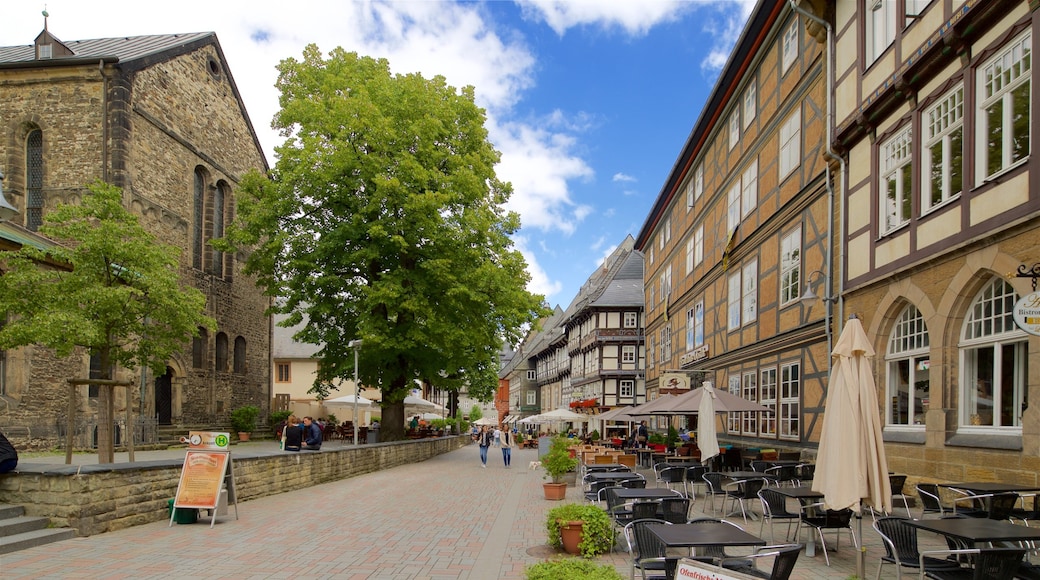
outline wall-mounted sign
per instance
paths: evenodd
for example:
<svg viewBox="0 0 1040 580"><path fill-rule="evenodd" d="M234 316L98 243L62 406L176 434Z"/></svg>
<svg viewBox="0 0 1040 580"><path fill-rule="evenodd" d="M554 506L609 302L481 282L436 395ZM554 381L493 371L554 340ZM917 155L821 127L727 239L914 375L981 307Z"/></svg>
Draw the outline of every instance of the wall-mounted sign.
<svg viewBox="0 0 1040 580"><path fill-rule="evenodd" d="M710 351L708 343L697 348L682 355L680 363L684 365L702 360L708 357Z"/></svg>
<svg viewBox="0 0 1040 580"><path fill-rule="evenodd" d="M664 389L681 389L686 390L690 389L689 378L685 373L662 373L659 388Z"/></svg>
<svg viewBox="0 0 1040 580"><path fill-rule="evenodd" d="M1040 292L1034 292L1023 297L1015 304L1013 313L1016 324L1024 331L1030 334L1040 336Z"/></svg>

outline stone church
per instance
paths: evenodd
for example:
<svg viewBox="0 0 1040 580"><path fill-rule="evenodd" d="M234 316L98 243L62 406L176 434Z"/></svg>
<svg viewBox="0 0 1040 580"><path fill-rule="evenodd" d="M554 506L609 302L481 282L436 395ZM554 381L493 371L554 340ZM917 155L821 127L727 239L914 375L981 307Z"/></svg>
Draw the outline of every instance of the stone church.
<svg viewBox="0 0 1040 580"><path fill-rule="evenodd" d="M18 212L15 218L0 221L0 250L50 243L36 232L48 211L60 203L76 202L90 183L98 179L123 188L125 204L162 243L181 247L180 280L207 295L206 313L217 321L216 327L187 342L159 377L147 369L116 369L116 379L135 382L131 389L115 389L117 446L128 432L125 410L132 407L138 444L154 441L158 432L184 433L189 428L227 426L230 411L246 404L259 406L264 419L270 406L270 355L271 319L264 314L269 301L242 270L243 256L218 252L207 241L221 236L234 216L237 183L250 168L266 172L268 165L215 33L211 32L62 41L49 32L45 27L30 45L0 47L0 168L4 197ZM70 393L66 379L87 377L92 372L90 352L59 360L45 349L32 347L0 352L0 430L23 447L50 447L65 439ZM97 388L83 386L75 388L76 447L90 448L96 442Z"/></svg>

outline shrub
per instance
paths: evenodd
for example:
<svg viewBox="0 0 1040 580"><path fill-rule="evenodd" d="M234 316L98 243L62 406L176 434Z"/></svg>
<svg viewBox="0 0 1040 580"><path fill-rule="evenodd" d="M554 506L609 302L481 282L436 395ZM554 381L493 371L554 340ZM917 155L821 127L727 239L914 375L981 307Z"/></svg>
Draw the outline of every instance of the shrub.
<svg viewBox="0 0 1040 580"><path fill-rule="evenodd" d="M589 558L610 551L615 542L615 534L610 516L602 508L595 504L569 503L552 508L547 512L546 526L549 544L556 548L562 547L562 541L560 533L561 522L583 521L582 538L579 547L583 556Z"/></svg>
<svg viewBox="0 0 1040 580"><path fill-rule="evenodd" d="M623 576L610 565L598 565L592 562L578 558L563 558L541 562L525 568L525 580L572 580L576 579L595 580L623 580Z"/></svg>
<svg viewBox="0 0 1040 580"><path fill-rule="evenodd" d="M549 452L541 458L541 466L545 472L546 476L550 477L553 483L560 483L564 474L576 468L578 463L577 459L570 456L568 451L569 441L564 437L554 437Z"/></svg>
<svg viewBox="0 0 1040 580"><path fill-rule="evenodd" d="M250 433L256 429L257 420L260 410L257 406L247 405L233 410L230 416L233 430L237 432L241 432Z"/></svg>

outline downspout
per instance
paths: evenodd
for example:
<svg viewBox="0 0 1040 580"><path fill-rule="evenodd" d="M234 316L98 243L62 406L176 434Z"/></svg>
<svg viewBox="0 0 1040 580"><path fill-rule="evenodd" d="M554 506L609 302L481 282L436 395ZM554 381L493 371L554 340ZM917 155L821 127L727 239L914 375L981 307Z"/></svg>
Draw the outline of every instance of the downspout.
<svg viewBox="0 0 1040 580"><path fill-rule="evenodd" d="M102 79L103 86L102 89L102 145L101 149L102 155L102 181L108 184L108 141L109 137L108 84L108 78L105 74L104 69L104 60L99 60L99 73Z"/></svg>
<svg viewBox="0 0 1040 580"><path fill-rule="evenodd" d="M845 240L845 219L844 186L846 171L846 161L832 149L832 136L834 128L834 71L833 52L834 42L832 26L826 21L799 7L796 0L788 0L793 11L824 27L827 32L826 49L827 53L826 70L826 107L825 158L839 162L840 167L841 183L841 202L839 208L839 238ZM826 165L826 181L828 212L827 239L825 275L827 293L832 292L834 275L833 261L835 244L832 225L836 202L832 178L831 165L828 161ZM833 336L834 304L837 303L837 320L843 320L843 288L839 288L836 296L825 295L823 298L826 305L827 369L829 375L831 366L830 353L833 348ZM843 261L838 262L838 279L840 285L843 278Z"/></svg>

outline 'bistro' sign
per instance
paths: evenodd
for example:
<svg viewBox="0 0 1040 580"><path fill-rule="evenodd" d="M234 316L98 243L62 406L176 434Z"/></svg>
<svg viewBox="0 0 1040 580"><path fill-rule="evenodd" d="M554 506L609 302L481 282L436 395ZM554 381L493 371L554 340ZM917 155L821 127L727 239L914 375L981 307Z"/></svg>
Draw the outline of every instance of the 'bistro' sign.
<svg viewBox="0 0 1040 580"><path fill-rule="evenodd" d="M1024 331L1030 334L1040 336L1040 292L1033 292L1020 299L1014 306L1014 318L1017 325Z"/></svg>

